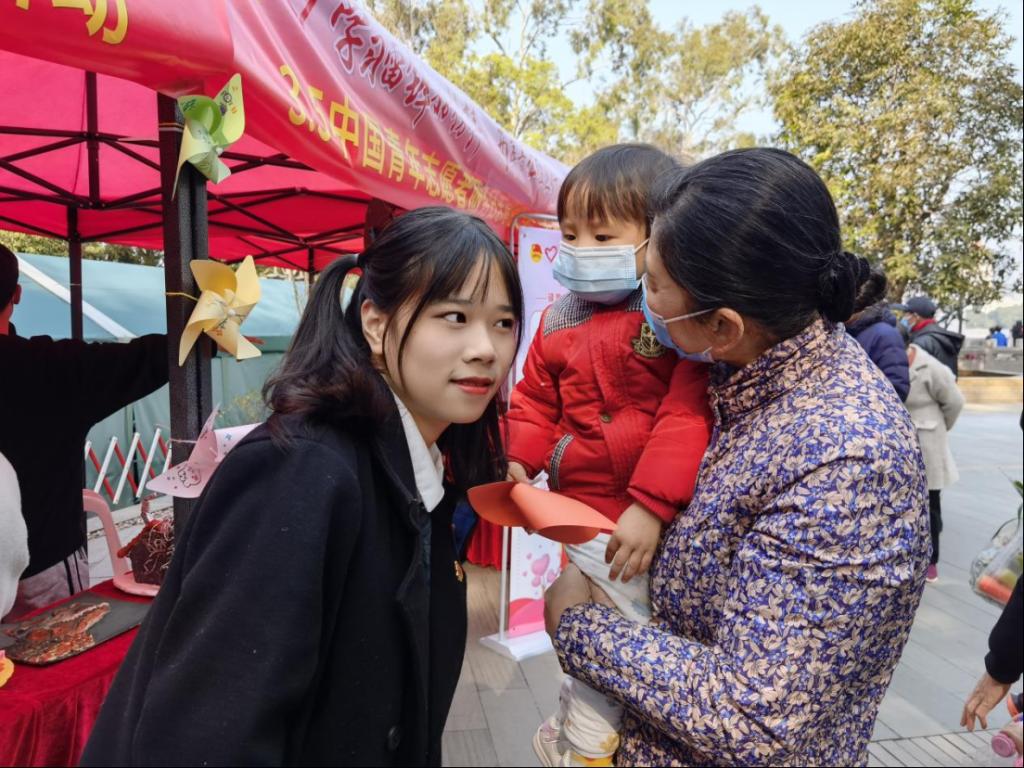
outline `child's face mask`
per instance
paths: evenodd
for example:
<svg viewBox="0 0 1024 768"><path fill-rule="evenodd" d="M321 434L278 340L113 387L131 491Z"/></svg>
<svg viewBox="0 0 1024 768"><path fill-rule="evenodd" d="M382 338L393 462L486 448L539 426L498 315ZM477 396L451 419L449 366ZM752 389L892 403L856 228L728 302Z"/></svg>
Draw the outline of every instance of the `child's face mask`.
<svg viewBox="0 0 1024 768"><path fill-rule="evenodd" d="M581 299L605 305L612 305L622 302L639 286L636 264L636 255L646 246L648 238L636 246L627 244L619 245L579 247L565 241L561 242L553 267L554 278L568 290Z"/></svg>

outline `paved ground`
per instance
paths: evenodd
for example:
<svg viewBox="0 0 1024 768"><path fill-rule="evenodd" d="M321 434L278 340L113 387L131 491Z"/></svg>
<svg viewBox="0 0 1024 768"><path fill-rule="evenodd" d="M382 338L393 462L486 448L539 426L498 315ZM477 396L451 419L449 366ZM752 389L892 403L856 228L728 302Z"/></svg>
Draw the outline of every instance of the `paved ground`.
<svg viewBox="0 0 1024 768"><path fill-rule="evenodd" d="M941 540L940 583L927 586L908 644L880 711L871 749L871 766L996 765L998 760L988 749L988 735L966 734L958 726L962 704L982 670L988 632L999 612L972 592L966 579L970 562L1000 523L1013 516L1020 501L1009 481L1024 475L1019 410L978 406L965 411L951 436L952 449L961 469L961 482L943 493L945 529ZM554 706L562 674L552 653L515 664L480 646L478 638L498 631L498 573L492 570L469 567L469 636L463 673L447 725L444 744L444 763L449 766L538 766L529 741L535 729ZM94 581L109 577L109 563L102 538L89 537ZM117 513L123 542L139 527L131 510ZM998 726L1006 719L1000 714L992 722Z"/></svg>
<svg viewBox="0 0 1024 768"><path fill-rule="evenodd" d="M945 528L941 541L940 582L927 587L909 642L881 708L871 748L870 766L997 765L999 759L988 750L989 735L967 734L958 725L963 702L983 669L982 660L987 648L987 634L999 612L972 592L966 579L970 562L1000 523L1014 515L1019 501L1009 479L1022 477L1024 466L1019 411L973 408L964 412L952 435L952 449L961 469L961 482L943 494ZM480 646L478 638L498 631L498 575L494 570L471 568L468 574L470 589L470 633L464 670L446 730L444 762L448 766L538 765L529 742L533 732L555 703L562 674L552 653L515 664ZM1000 712L991 723L1001 725L1006 719Z"/></svg>

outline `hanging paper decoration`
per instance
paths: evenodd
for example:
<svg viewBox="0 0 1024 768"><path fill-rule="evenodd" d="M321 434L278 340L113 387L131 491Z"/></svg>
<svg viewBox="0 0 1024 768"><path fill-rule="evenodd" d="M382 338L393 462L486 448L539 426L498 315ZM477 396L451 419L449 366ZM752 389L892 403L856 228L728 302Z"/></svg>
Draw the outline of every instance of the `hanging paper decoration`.
<svg viewBox="0 0 1024 768"><path fill-rule="evenodd" d="M179 98L178 102L184 117L184 126L175 179L175 189L182 165L188 161L213 183L219 183L230 175L230 169L219 157L225 149L240 138L244 131L245 123L240 74L235 74L214 98L201 95L192 95Z"/></svg>
<svg viewBox="0 0 1024 768"><path fill-rule="evenodd" d="M183 364L200 334L205 332L224 350L241 360L261 356L260 351L241 334L240 326L259 300L261 293L259 280L252 257L248 255L236 272L225 264L207 260L193 260L190 265L201 293L180 340L179 351L179 367Z"/></svg>
<svg viewBox="0 0 1024 768"><path fill-rule="evenodd" d="M183 498L196 498L200 495L213 474L227 453L258 425L254 424L214 430L213 426L218 413L218 408L214 408L202 430L188 459L172 467L162 474L149 481L146 486L147 490Z"/></svg>

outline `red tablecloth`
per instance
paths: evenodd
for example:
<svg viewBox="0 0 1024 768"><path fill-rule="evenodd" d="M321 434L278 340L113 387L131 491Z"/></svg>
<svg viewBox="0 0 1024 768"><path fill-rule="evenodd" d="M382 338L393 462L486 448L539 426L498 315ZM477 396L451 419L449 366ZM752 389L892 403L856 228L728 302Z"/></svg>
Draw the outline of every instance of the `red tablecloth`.
<svg viewBox="0 0 1024 768"><path fill-rule="evenodd" d="M0 692L0 765L28 765L73 766L77 764L109 687L138 630L133 629L76 656L46 667L17 664L14 674ZM104 596L147 602L150 598L137 598L122 592L106 580L89 591Z"/></svg>
<svg viewBox="0 0 1024 768"><path fill-rule="evenodd" d="M472 533L466 555L468 561L473 564L501 569L501 557L502 545L501 536L503 528L480 518Z"/></svg>

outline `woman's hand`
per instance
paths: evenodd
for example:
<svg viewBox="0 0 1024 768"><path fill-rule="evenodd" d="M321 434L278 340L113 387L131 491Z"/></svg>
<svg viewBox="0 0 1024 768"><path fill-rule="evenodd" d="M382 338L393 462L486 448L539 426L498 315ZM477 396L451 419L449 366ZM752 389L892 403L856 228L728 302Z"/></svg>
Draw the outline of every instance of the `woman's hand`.
<svg viewBox="0 0 1024 768"><path fill-rule="evenodd" d="M612 564L608 579L615 581L621 571L623 584L635 576L644 574L648 571L662 533L662 521L652 512L642 505L635 502L622 513L615 530L612 534L606 550L605 561Z"/></svg>
<svg viewBox="0 0 1024 768"><path fill-rule="evenodd" d="M966 727L969 731L973 731L975 726L975 719L979 720L983 729L988 729L987 716L990 711L1005 698L1011 685L998 682L986 672L982 675L965 704L961 719L961 726Z"/></svg>
<svg viewBox="0 0 1024 768"><path fill-rule="evenodd" d="M570 563L552 585L545 591L545 628L553 642L556 636L560 619L565 610L574 606L592 600L591 584L576 565Z"/></svg>

